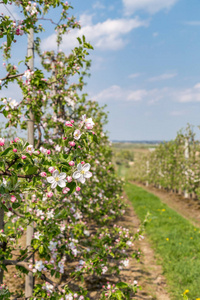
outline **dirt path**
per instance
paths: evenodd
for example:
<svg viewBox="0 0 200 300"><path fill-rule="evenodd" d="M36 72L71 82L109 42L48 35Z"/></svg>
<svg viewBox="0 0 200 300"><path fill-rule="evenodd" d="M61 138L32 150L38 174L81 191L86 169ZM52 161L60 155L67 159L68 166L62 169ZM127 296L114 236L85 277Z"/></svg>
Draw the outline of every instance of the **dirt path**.
<svg viewBox="0 0 200 300"><path fill-rule="evenodd" d="M162 202L167 204L169 207L173 209L185 218L189 220L194 226L196 226L200 227L200 202L199 200L191 199L186 199L182 196L171 192L168 192L164 190L160 190L152 186L147 187L144 185L140 183L134 183L136 182L132 183L142 188L145 190L152 193L158 197L159 197Z"/></svg>
<svg viewBox="0 0 200 300"><path fill-rule="evenodd" d="M135 242L134 248L139 248L143 254L139 263L135 259L131 259L129 269L123 272L122 276L127 280L131 278L138 281L139 285L142 285L142 290L138 292L134 299L143 300L150 299L165 300L169 300L170 298L166 290L167 284L166 286L166 281L162 273L162 267L156 264L156 261L154 253L146 237L144 240ZM126 215L122 221L123 227L127 227L136 232L140 225L140 221L134 211L132 205L126 197L127 204L129 205Z"/></svg>

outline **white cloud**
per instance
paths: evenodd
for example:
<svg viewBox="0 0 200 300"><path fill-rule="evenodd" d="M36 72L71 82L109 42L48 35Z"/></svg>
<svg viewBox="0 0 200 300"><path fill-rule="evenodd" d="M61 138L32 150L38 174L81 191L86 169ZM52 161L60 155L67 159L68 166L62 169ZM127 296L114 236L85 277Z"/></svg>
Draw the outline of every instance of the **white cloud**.
<svg viewBox="0 0 200 300"><path fill-rule="evenodd" d="M161 10L165 9L169 9L179 0L123 0L123 2L125 9L126 14L129 15L135 12L135 11L142 10L152 14L159 12Z"/></svg>
<svg viewBox="0 0 200 300"><path fill-rule="evenodd" d="M92 9L104 9L105 7L100 1L96 1L98 2L94 3L92 7L94 8Z"/></svg>
<svg viewBox="0 0 200 300"><path fill-rule="evenodd" d="M173 78L177 76L177 73L166 73L162 74L158 76L150 78L149 79L148 81L153 82L158 81L165 80Z"/></svg>
<svg viewBox="0 0 200 300"><path fill-rule="evenodd" d="M200 91L196 91L195 89L185 89L187 90L180 91L180 92L176 94L176 97L179 103L180 102L184 103L191 102L200 102Z"/></svg>
<svg viewBox="0 0 200 300"><path fill-rule="evenodd" d="M175 100L182 103L196 102L200 102L200 83L198 83L191 88L189 88L177 91L178 92L174 92L173 97L174 95Z"/></svg>
<svg viewBox="0 0 200 300"><path fill-rule="evenodd" d="M141 20L137 17L130 19L107 19L106 21L97 23L98 24L93 24L91 15L81 15L80 21L82 26L82 30L74 30L70 33L65 35L63 38L63 42L61 46L62 50L69 50L74 48L77 44L77 36L81 37L85 35L88 42L89 42L96 48L103 50L117 50L124 47L127 41L124 40L124 37L134 29L144 26L148 26L148 22ZM43 48L54 49L56 48L56 34L53 34L44 40L42 44Z"/></svg>
<svg viewBox="0 0 200 300"><path fill-rule="evenodd" d="M105 102L112 101L119 101L136 102L140 102L146 100L148 104L152 105L153 104L154 104L161 99L166 95L166 89L160 89L162 90L156 89L149 90L143 89L139 89L133 90L129 89L125 89L118 85L113 85L95 95L92 95L92 98L97 101L107 103Z"/></svg>
<svg viewBox="0 0 200 300"><path fill-rule="evenodd" d="M198 83L193 87L196 89L200 89L200 83Z"/></svg>
<svg viewBox="0 0 200 300"><path fill-rule="evenodd" d="M178 89L166 87L162 88L148 89L126 89L118 85L114 85L107 88L95 95L90 96L95 100L105 103L117 101L124 102L145 102L149 106L156 105L160 100L164 100L171 102L178 102L179 104L200 102L200 83L199 83L190 88L185 89L183 88L178 90ZM171 111L170 115L175 116L186 114L185 110L177 109Z"/></svg>
<svg viewBox="0 0 200 300"><path fill-rule="evenodd" d="M186 25L195 26L200 26L200 21L189 21L185 22Z"/></svg>
<svg viewBox="0 0 200 300"><path fill-rule="evenodd" d="M110 87L106 89L105 89L99 93L97 95L93 96L94 100L101 102L107 102L107 100L123 100L124 96L123 95L123 91L121 87L117 85L114 85Z"/></svg>
<svg viewBox="0 0 200 300"><path fill-rule="evenodd" d="M128 94L127 99L129 101L140 101L145 97L147 96L148 92L145 90L135 90L137 91L133 91Z"/></svg>
<svg viewBox="0 0 200 300"><path fill-rule="evenodd" d="M137 77L141 76L141 73L132 73L134 74L130 74L128 77L128 78L133 79L137 78Z"/></svg>

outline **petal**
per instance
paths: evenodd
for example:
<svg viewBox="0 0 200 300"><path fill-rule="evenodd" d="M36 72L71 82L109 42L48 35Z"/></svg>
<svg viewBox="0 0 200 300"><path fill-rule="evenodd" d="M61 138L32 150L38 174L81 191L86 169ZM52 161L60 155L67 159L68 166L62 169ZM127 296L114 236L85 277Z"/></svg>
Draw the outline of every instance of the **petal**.
<svg viewBox="0 0 200 300"><path fill-rule="evenodd" d="M52 189L56 188L57 184L57 183L58 182L54 181L51 186L51 188L54 188Z"/></svg>
<svg viewBox="0 0 200 300"><path fill-rule="evenodd" d="M80 162L77 167L78 171L81 171L82 169L82 164Z"/></svg>
<svg viewBox="0 0 200 300"><path fill-rule="evenodd" d="M60 172L59 179L62 180L66 177L66 173L62 172L61 174Z"/></svg>
<svg viewBox="0 0 200 300"><path fill-rule="evenodd" d="M90 172L86 172L84 175L85 178L88 178L92 177L92 173Z"/></svg>
<svg viewBox="0 0 200 300"><path fill-rule="evenodd" d="M51 177L47 177L47 181L50 183L53 183L55 181L54 177L50 176Z"/></svg>
<svg viewBox="0 0 200 300"><path fill-rule="evenodd" d="M55 170L52 174L53 177L58 177L59 175L59 171L57 170Z"/></svg>
<svg viewBox="0 0 200 300"><path fill-rule="evenodd" d="M79 171L76 171L74 172L72 177L75 179L81 178L80 177L81 175Z"/></svg>
<svg viewBox="0 0 200 300"><path fill-rule="evenodd" d="M89 171L90 167L90 165L91 164L87 163L83 166L83 170L85 171Z"/></svg>
<svg viewBox="0 0 200 300"><path fill-rule="evenodd" d="M80 182L83 184L84 184L86 180L85 179L82 174L78 180Z"/></svg>
<svg viewBox="0 0 200 300"><path fill-rule="evenodd" d="M56 183L58 183L58 187L59 185L62 189L63 188L66 186L66 182L64 180L60 180Z"/></svg>

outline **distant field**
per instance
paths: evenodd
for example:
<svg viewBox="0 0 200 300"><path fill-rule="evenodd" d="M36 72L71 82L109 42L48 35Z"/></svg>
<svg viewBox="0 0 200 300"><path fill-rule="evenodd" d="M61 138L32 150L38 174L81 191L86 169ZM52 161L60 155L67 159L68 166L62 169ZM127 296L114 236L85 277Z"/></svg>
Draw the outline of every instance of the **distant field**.
<svg viewBox="0 0 200 300"><path fill-rule="evenodd" d="M133 153L134 159L135 160L137 160L140 155L148 153L150 148L155 148L159 145L158 144L144 143L139 143L121 142L113 142L112 144L112 148L115 155L116 153L116 155L125 150L130 152Z"/></svg>

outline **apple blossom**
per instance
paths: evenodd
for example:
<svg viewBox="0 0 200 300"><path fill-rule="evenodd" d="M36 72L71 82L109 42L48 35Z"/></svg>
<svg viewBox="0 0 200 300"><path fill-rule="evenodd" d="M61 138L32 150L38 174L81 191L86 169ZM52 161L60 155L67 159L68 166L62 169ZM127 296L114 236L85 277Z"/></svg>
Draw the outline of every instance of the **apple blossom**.
<svg viewBox="0 0 200 300"><path fill-rule="evenodd" d="M54 188L52 189L56 188L57 185L62 188L66 186L66 181L64 180L66 177L66 173L60 173L60 175L58 170L55 170L52 174L52 176L48 177L47 176L47 180L50 184L51 182L51 188Z"/></svg>
<svg viewBox="0 0 200 300"><path fill-rule="evenodd" d="M70 127L74 126L68 121L66 121L65 126Z"/></svg>
<svg viewBox="0 0 200 300"><path fill-rule="evenodd" d="M73 174L73 178L78 181L82 183L85 183L85 179L91 178L92 174L90 171L89 173L90 165L91 164L87 163L86 164L82 166L80 162L77 167L77 172L76 170Z"/></svg>
<svg viewBox="0 0 200 300"><path fill-rule="evenodd" d="M0 138L0 146L4 146L5 142L5 138Z"/></svg>
<svg viewBox="0 0 200 300"><path fill-rule="evenodd" d="M83 124L84 124L86 129L92 129L94 125L94 123L92 119L93 118L87 118L86 115L84 115L82 116Z"/></svg>
<svg viewBox="0 0 200 300"><path fill-rule="evenodd" d="M33 145L28 145L26 149L26 151L30 154L32 154L34 152L34 148Z"/></svg>
<svg viewBox="0 0 200 300"><path fill-rule="evenodd" d="M13 109L18 106L18 101L17 103L15 99L13 99L13 100L9 102L10 107Z"/></svg>
<svg viewBox="0 0 200 300"><path fill-rule="evenodd" d="M46 172L41 172L40 175L42 177L46 177L47 176Z"/></svg>
<svg viewBox="0 0 200 300"><path fill-rule="evenodd" d="M47 195L48 198L51 198L53 196L53 192L48 192Z"/></svg>
<svg viewBox="0 0 200 300"><path fill-rule="evenodd" d="M43 270L44 266L42 261L37 261L35 265L35 269L41 272Z"/></svg>
<svg viewBox="0 0 200 300"><path fill-rule="evenodd" d="M71 190L67 187L65 187L62 192L64 194L66 194Z"/></svg>
<svg viewBox="0 0 200 300"><path fill-rule="evenodd" d="M68 183L72 182L72 177L71 176L67 176L66 178L67 182L70 182Z"/></svg>
<svg viewBox="0 0 200 300"><path fill-rule="evenodd" d="M74 135L74 139L79 140L82 134L78 128L76 131L75 129Z"/></svg>
<svg viewBox="0 0 200 300"><path fill-rule="evenodd" d="M53 167L49 167L48 170L51 174L52 173L55 171L55 168Z"/></svg>
<svg viewBox="0 0 200 300"><path fill-rule="evenodd" d="M70 141L69 144L70 146L74 147L76 145L74 141Z"/></svg>

